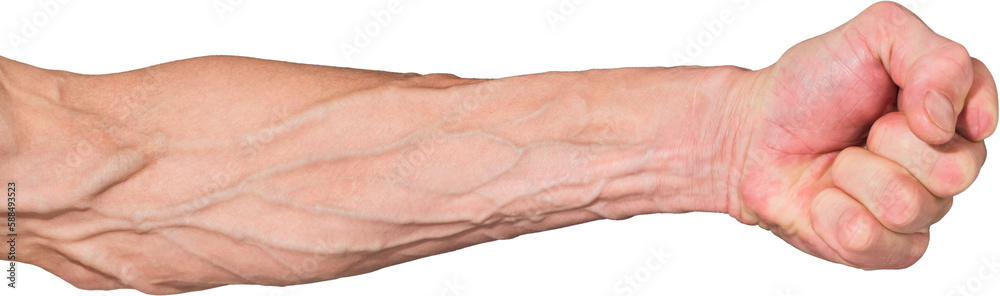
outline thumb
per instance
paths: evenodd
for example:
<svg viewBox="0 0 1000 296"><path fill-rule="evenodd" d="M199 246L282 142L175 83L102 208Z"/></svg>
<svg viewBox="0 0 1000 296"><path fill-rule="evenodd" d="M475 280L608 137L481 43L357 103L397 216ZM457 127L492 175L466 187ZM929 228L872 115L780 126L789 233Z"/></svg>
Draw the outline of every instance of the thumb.
<svg viewBox="0 0 1000 296"><path fill-rule="evenodd" d="M900 87L897 105L900 111L905 115L910 128L917 137L930 144L942 144L948 142L955 133L958 117L962 110L973 82L973 63L968 51L961 45L935 33L910 11L898 4L890 2L881 2L870 7L853 21L870 51L880 60L893 81Z"/></svg>

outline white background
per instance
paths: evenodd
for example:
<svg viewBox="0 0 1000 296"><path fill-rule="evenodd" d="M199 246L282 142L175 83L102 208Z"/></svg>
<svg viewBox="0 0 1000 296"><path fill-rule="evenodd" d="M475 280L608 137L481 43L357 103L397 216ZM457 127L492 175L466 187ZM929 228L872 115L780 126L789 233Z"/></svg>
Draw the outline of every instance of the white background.
<svg viewBox="0 0 1000 296"><path fill-rule="evenodd" d="M403 0L400 11L348 60L340 47L354 43L355 29L375 20L369 13L385 9L389 0L367 1L135 1L66 1L48 12L36 1L0 2L0 55L41 67L95 74L122 71L195 56L225 54L316 64L419 73L447 72L466 77L498 77L547 71L634 66L678 66L675 55L686 55L698 65L732 64L754 69L770 65L791 45L825 32L851 19L873 1L581 1L557 0L459 1ZM907 270L863 271L819 260L798 251L758 227L745 226L722 214L646 215L622 221L601 221L477 246L400 265L359 276L306 285L286 287L227 286L189 295L249 295L272 296L315 295L629 295L615 286L627 276L643 277L630 291L635 295L947 295L960 286L980 290L973 295L1000 295L1000 274L991 276L984 261L1000 256L1000 185L1000 159L990 157L974 187L957 197L952 213L932 228L932 244L923 259ZM1000 75L1000 3L995 1L912 0L906 3L937 32L961 43ZM17 290L1 287L1 295L142 295L132 289L107 292L81 291L41 269L21 263ZM660 268L645 268L651 247L672 254ZM728 9L735 19L713 34L703 23L717 20ZM546 19L547 12L566 17L554 26ZM11 35L26 37L27 43L11 44ZM24 32L27 21L38 30ZM686 52L690 42L700 42L698 46ZM21 199L31 198L30 191L22 191ZM261 216L261 223L277 223ZM991 151L1000 151L993 140Z"/></svg>

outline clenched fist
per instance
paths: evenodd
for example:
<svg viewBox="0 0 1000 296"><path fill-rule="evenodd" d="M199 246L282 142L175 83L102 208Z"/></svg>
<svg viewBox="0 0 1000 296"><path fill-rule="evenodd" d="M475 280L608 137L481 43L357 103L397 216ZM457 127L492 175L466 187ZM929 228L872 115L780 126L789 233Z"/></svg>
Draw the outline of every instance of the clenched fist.
<svg viewBox="0 0 1000 296"><path fill-rule="evenodd" d="M988 69L961 45L934 33L912 13L896 3L884 2L872 6L856 18L830 32L797 45L784 54L776 64L752 74L755 85L747 90L748 114L741 134L748 138L739 151L746 156L736 167L741 176L728 212L742 222L761 225L803 251L828 260L862 268L904 268L914 263L928 247L928 227L942 218L952 205L952 197L971 186L987 156L983 140L993 133L997 124L997 87Z"/></svg>

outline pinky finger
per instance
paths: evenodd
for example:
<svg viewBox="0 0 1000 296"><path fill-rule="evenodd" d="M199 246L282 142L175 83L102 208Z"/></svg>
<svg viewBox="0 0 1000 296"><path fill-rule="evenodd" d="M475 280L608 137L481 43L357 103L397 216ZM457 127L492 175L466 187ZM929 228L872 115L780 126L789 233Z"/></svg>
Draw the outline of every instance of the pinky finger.
<svg viewBox="0 0 1000 296"><path fill-rule="evenodd" d="M814 232L823 240L844 260L844 264L865 269L895 269L908 267L917 261L927 248L929 237L928 233L902 234L893 232L886 228L858 201L839 189L829 188L820 192L813 201L811 209L811 221Z"/></svg>

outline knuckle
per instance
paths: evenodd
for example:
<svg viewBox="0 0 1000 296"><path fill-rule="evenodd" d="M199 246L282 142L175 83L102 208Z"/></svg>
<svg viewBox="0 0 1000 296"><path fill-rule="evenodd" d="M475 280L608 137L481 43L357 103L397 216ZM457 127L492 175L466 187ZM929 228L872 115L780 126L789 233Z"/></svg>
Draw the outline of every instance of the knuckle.
<svg viewBox="0 0 1000 296"><path fill-rule="evenodd" d="M885 226L891 229L905 229L915 225L922 211L923 204L920 191L912 182L906 182L902 180L896 179L886 185L879 196L879 211L880 217Z"/></svg>
<svg viewBox="0 0 1000 296"><path fill-rule="evenodd" d="M961 78L966 80L971 84L974 73L972 60L967 48L961 44L945 39L944 43L938 51L936 52L939 58L934 60L943 61L943 63L935 63L940 72L948 74L957 78Z"/></svg>
<svg viewBox="0 0 1000 296"><path fill-rule="evenodd" d="M918 20L917 16L908 9L902 5L891 1L883 1L872 5L864 12L878 20L886 22L894 26L899 26L907 23L913 20Z"/></svg>
<svg viewBox="0 0 1000 296"><path fill-rule="evenodd" d="M974 146L970 153L974 163L974 169L978 169L982 168L985 164L988 152L986 146L984 142L980 141L981 142L974 143Z"/></svg>
<svg viewBox="0 0 1000 296"><path fill-rule="evenodd" d="M893 112L882 116L872 125L866 144L869 149L876 153L891 150L898 146L900 139L908 140L917 138L909 131L905 116L898 112Z"/></svg>
<svg viewBox="0 0 1000 296"><path fill-rule="evenodd" d="M876 241L875 237L878 233L876 228L878 223L869 217L860 212L853 215L845 224L840 226L840 239L844 248L850 252L864 252L873 248Z"/></svg>
<svg viewBox="0 0 1000 296"><path fill-rule="evenodd" d="M946 39L946 43L943 48L943 53L948 56L956 60L956 64L962 66L965 68L972 68L973 63L969 52L967 48L963 45L959 43Z"/></svg>
<svg viewBox="0 0 1000 296"><path fill-rule="evenodd" d="M834 161L832 168L836 173L846 172L845 166L848 167L852 166L851 163L863 158L865 153L869 153L863 148L857 147L851 146L853 147L848 147L839 152Z"/></svg>
<svg viewBox="0 0 1000 296"><path fill-rule="evenodd" d="M929 176L932 180L928 186L936 196L948 197L956 195L967 189L978 175L978 161L976 156L970 151L963 151L958 153L948 154L941 157L933 164Z"/></svg>
<svg viewBox="0 0 1000 296"><path fill-rule="evenodd" d="M908 268L914 264L922 257L922 253L906 252L908 253L899 254L898 263L891 267L894 268L899 268L897 269Z"/></svg>
<svg viewBox="0 0 1000 296"><path fill-rule="evenodd" d="M843 171L843 167L850 164L845 164L845 162L849 162L849 156L851 155L853 147L849 147L840 151L836 156L830 168L833 173L836 174Z"/></svg>
<svg viewBox="0 0 1000 296"><path fill-rule="evenodd" d="M877 14L881 16L897 14L897 13L910 12L904 6L898 3L891 1L881 1L870 6L867 11L871 13Z"/></svg>
<svg viewBox="0 0 1000 296"><path fill-rule="evenodd" d="M928 234L924 233L922 234L917 234L916 240L910 242L909 248L903 249L906 251L898 253L899 259L899 263L893 268L906 268L911 266L917 262L924 254L929 244Z"/></svg>
<svg viewBox="0 0 1000 296"><path fill-rule="evenodd" d="M889 128L888 124L884 116L883 118L876 121L872 126L870 130L869 136L866 142L866 146L873 151L878 151L884 148L885 138L887 135Z"/></svg>

